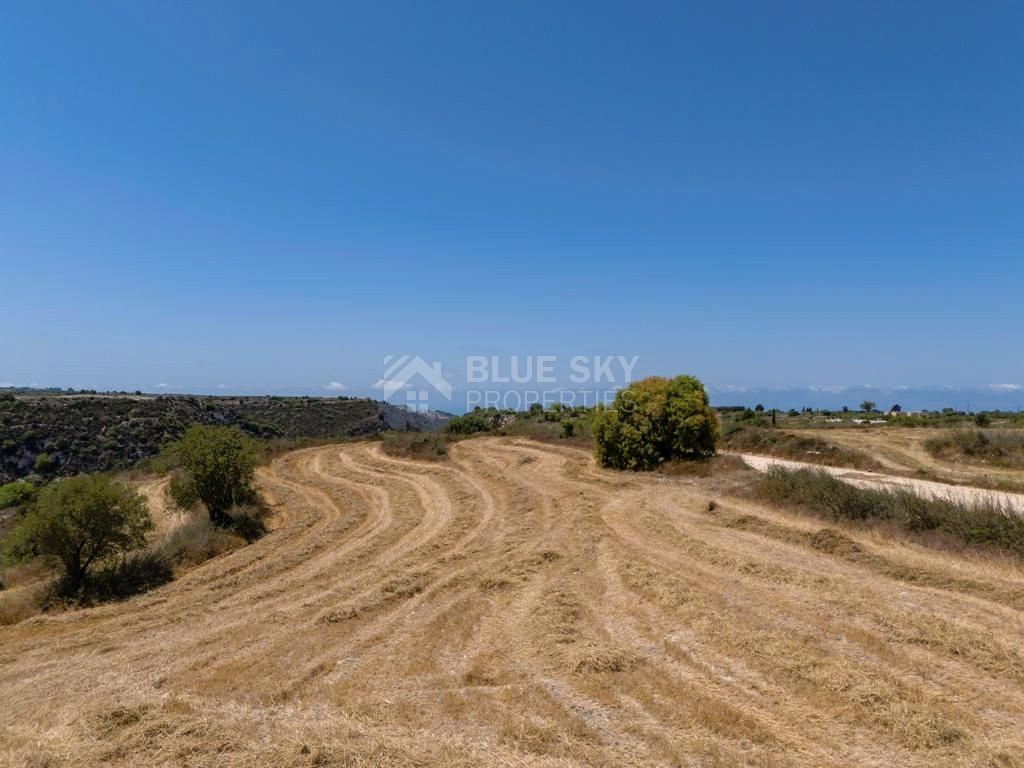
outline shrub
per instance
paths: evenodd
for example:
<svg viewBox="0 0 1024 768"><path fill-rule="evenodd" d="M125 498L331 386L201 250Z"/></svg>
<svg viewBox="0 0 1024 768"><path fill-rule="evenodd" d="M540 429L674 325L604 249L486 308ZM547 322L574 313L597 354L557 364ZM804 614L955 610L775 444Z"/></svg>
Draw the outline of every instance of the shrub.
<svg viewBox="0 0 1024 768"><path fill-rule="evenodd" d="M42 490L26 516L4 544L8 554L17 559L26 559L37 555L61 563L63 573L57 586L57 593L64 598L80 594L93 566L106 564L112 559L144 544L146 533L153 527L144 499L135 491L102 475L81 475L63 480Z"/></svg>
<svg viewBox="0 0 1024 768"><path fill-rule="evenodd" d="M651 470L668 460L705 458L714 454L718 430L717 421L702 383L692 376L679 376L672 379L653 377L635 382L629 388L618 392L610 409L597 412L594 428L597 460L602 466L633 470Z"/></svg>
<svg viewBox="0 0 1024 768"><path fill-rule="evenodd" d="M954 460L966 460L993 464L1013 468L1024 467L1024 434L1018 431L997 429L993 430L959 429L950 431L925 441L925 447L933 456Z"/></svg>
<svg viewBox="0 0 1024 768"><path fill-rule="evenodd" d="M257 497L253 482L256 463L254 446L251 441L236 428L194 424L187 429L182 439L173 446L180 459L183 473L180 490L185 500L189 500L192 490L185 491L189 482L194 489L194 495L206 506L211 522L228 528L234 524L229 512L234 505L254 503Z"/></svg>
<svg viewBox="0 0 1024 768"><path fill-rule="evenodd" d="M147 550L128 554L102 568L86 580L82 596L84 601L100 601L124 599L170 582L173 578L173 572L169 561L161 553Z"/></svg>
<svg viewBox="0 0 1024 768"><path fill-rule="evenodd" d="M199 564L211 558L238 548L245 544L245 540L239 535L214 525L207 518L199 518L176 528L165 537L158 548L158 554L168 562L174 565L190 566Z"/></svg>
<svg viewBox="0 0 1024 768"><path fill-rule="evenodd" d="M496 426L491 415L485 411L474 411L461 416L455 416L446 423L446 433L456 435L469 435L493 430Z"/></svg>
<svg viewBox="0 0 1024 768"><path fill-rule="evenodd" d="M31 501L36 496L36 488L34 484L23 480L8 483L0 486L0 509L21 506Z"/></svg>
<svg viewBox="0 0 1024 768"><path fill-rule="evenodd" d="M48 453L42 452L36 456L33 467L35 473L40 474L45 474L54 468L54 461Z"/></svg>

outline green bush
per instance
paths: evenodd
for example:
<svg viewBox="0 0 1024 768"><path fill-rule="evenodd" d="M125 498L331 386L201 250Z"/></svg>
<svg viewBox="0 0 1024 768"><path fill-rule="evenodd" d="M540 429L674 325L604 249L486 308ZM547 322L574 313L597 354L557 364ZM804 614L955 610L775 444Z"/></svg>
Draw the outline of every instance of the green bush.
<svg viewBox="0 0 1024 768"><path fill-rule="evenodd" d="M718 433L717 420L702 383L692 376L679 376L672 379L653 377L636 382L618 393L611 408L597 412L594 429L596 457L601 466L632 470L650 470L669 460L700 459L713 456Z"/></svg>
<svg viewBox="0 0 1024 768"><path fill-rule="evenodd" d="M477 410L464 415L454 417L448 421L445 428L448 434L459 435L469 435L481 432L487 432L496 428L496 413L492 410Z"/></svg>
<svg viewBox="0 0 1024 768"><path fill-rule="evenodd" d="M253 484L256 462L256 449L251 440L236 428L194 424L187 429L181 440L174 444L173 449L180 459L182 475L177 487L184 501L188 501L193 495L206 506L211 522L224 527L233 527L234 522L228 511L235 506L255 503L258 497Z"/></svg>
<svg viewBox="0 0 1024 768"><path fill-rule="evenodd" d="M36 496L36 488L34 484L23 480L8 483L0 486L0 509L21 506L31 501Z"/></svg>

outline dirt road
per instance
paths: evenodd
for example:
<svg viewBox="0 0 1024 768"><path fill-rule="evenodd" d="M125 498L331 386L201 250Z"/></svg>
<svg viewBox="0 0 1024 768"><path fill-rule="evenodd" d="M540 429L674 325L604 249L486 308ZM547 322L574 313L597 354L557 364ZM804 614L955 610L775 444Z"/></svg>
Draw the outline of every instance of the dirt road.
<svg viewBox="0 0 1024 768"><path fill-rule="evenodd" d="M1005 492L960 485L953 485L890 474L839 467L835 467L750 454L736 454L751 467L764 473L772 464L790 469L807 469L825 472L858 487L883 489L904 488L924 497L952 500L972 504L994 504L1024 515L1024 494Z"/></svg>
<svg viewBox="0 0 1024 768"><path fill-rule="evenodd" d="M1024 574L1017 563L957 556L838 529L721 495L729 478L692 479L602 471L581 451L524 441L487 437L458 443L446 464L421 464L384 457L373 443L323 447L286 454L260 475L260 484L276 506L275 530L257 543L204 564L164 588L124 603L39 618L0 630L0 764L19 766L607 766L1024 766Z"/></svg>

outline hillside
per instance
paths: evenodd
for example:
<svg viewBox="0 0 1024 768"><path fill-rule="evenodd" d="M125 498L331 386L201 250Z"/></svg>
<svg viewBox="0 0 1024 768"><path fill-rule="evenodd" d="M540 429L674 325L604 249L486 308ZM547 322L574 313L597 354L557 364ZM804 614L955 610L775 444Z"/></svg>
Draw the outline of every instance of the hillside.
<svg viewBox="0 0 1024 768"><path fill-rule="evenodd" d="M755 503L741 493L748 469L697 479L599 470L583 451L518 439L486 437L456 444L447 463L425 463L388 459L374 442L312 448L282 455L260 473L260 486L274 505L273 532L249 547L212 560L165 587L125 602L39 618L0 629L3 748L0 759L5 765L167 766L559 766L1015 766L1024 760L1020 726L1024 713L1023 601L1020 562L913 546L874 530L818 520Z"/></svg>
<svg viewBox="0 0 1024 768"><path fill-rule="evenodd" d="M18 395L0 394L0 483L35 473L50 477L124 468L159 452L162 445L179 437L191 423L234 425L257 437L339 439L392 429L431 428L437 423L435 414L415 414L379 401L357 398L165 396L97 395Z"/></svg>

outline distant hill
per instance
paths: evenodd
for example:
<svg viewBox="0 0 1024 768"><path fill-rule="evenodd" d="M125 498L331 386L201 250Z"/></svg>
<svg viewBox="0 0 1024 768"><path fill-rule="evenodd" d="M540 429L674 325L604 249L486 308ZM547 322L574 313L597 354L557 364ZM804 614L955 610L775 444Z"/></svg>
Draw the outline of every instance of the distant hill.
<svg viewBox="0 0 1024 768"><path fill-rule="evenodd" d="M432 429L444 423L446 414L413 413L383 402L360 398L163 396L115 394L95 395L53 390L42 392L2 390L0 394L0 483L33 474L57 476L124 468L157 453L165 443L178 438L191 423L234 425L252 435L263 438L345 438L389 430Z"/></svg>

